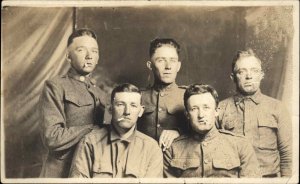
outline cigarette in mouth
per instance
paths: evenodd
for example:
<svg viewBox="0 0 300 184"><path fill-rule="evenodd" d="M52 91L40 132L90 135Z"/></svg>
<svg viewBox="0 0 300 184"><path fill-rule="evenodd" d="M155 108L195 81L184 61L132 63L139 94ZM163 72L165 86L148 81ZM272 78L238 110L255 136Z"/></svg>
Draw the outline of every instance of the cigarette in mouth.
<svg viewBox="0 0 300 184"><path fill-rule="evenodd" d="M125 119L122 117L120 118L118 118L117 121L121 121Z"/></svg>

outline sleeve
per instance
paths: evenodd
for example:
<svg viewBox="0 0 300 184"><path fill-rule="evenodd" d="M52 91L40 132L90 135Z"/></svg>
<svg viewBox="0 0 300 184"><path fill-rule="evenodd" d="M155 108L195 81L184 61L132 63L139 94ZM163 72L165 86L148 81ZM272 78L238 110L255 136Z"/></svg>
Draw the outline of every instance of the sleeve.
<svg viewBox="0 0 300 184"><path fill-rule="evenodd" d="M290 177L292 174L292 135L293 137L292 129L292 125L290 116L283 104L279 104L280 107L276 108L280 110L278 114L278 120L277 118L278 124L278 130L277 134L278 138L278 148L280 156L280 168L281 176L284 177Z"/></svg>
<svg viewBox="0 0 300 184"><path fill-rule="evenodd" d="M236 137L240 139L238 142L238 146L240 158L240 162L241 162L239 177L256 178L262 177L259 164L254 150L253 147L245 138L238 137Z"/></svg>
<svg viewBox="0 0 300 184"><path fill-rule="evenodd" d="M218 106L217 111L218 112L218 116L217 120L215 124L216 124L217 129L224 129L222 122L224 114L225 109L226 107L226 103L223 101L221 101Z"/></svg>
<svg viewBox="0 0 300 184"><path fill-rule="evenodd" d="M69 176L71 178L90 178L92 177L90 173L91 173L92 167L92 154L93 152L90 145L88 143L84 137L79 143L76 148L71 166Z"/></svg>
<svg viewBox="0 0 300 184"><path fill-rule="evenodd" d="M163 157L163 172L164 178L172 178L176 177L173 173L171 167L170 168L170 163L172 159L172 152L171 154L172 150L171 151L172 147L172 146L164 152Z"/></svg>
<svg viewBox="0 0 300 184"><path fill-rule="evenodd" d="M151 153L152 151L153 153L150 160L149 165L147 169L147 172L145 176L147 178L162 178L163 176L163 158L161 149L159 147L155 141L155 146L151 149Z"/></svg>
<svg viewBox="0 0 300 184"><path fill-rule="evenodd" d="M92 130L92 125L87 125L70 127L66 127L66 122L65 117L63 95L63 90L58 87L55 83L50 81L46 81L40 100L40 109L42 129L42 135L44 144L52 151L59 151L67 149L78 143L83 136Z"/></svg>

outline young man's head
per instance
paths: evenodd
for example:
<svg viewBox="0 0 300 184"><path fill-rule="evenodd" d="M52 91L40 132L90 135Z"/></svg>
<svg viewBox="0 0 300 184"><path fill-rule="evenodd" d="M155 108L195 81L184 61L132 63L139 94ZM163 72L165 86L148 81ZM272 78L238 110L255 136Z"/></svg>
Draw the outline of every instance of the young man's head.
<svg viewBox="0 0 300 184"><path fill-rule="evenodd" d="M180 46L176 41L172 39L165 38L163 39L157 39L153 40L150 44L150 48L149 52L150 56L150 61L147 61L147 66L153 73L155 81L156 82L164 84L169 84L174 83L177 75L177 73L180 69L181 65L181 63L179 60L179 56Z"/></svg>
<svg viewBox="0 0 300 184"><path fill-rule="evenodd" d="M139 116L140 118L143 113L144 108L141 104L141 91L135 86L131 84L126 83L124 84L119 85L113 89L111 96L111 100L112 108L111 107L112 115L112 123L115 128L119 131L126 132L130 129L136 124L136 123Z"/></svg>
<svg viewBox="0 0 300 184"><path fill-rule="evenodd" d="M94 32L88 29L79 29L75 31L69 36L68 40L67 59L70 63L72 68L74 68L78 74L83 75L87 75L92 72L95 68L98 62L99 58L99 52L97 40L96 36Z"/></svg>
<svg viewBox="0 0 300 184"><path fill-rule="evenodd" d="M217 111L218 101L219 103L218 96L218 95L216 91L212 86L203 84L194 84L189 86L186 90L184 94L184 103L186 111L186 114L190 124L193 131L200 134L205 134L215 126L216 119L218 115Z"/></svg>
<svg viewBox="0 0 300 184"><path fill-rule="evenodd" d="M262 80L264 76L264 72L262 71L261 62L260 60L251 49L249 49L245 51L239 51L233 60L232 65L232 70L231 77L233 81L234 81L236 85L237 91L244 95L252 95L258 91L260 87L261 80Z"/></svg>

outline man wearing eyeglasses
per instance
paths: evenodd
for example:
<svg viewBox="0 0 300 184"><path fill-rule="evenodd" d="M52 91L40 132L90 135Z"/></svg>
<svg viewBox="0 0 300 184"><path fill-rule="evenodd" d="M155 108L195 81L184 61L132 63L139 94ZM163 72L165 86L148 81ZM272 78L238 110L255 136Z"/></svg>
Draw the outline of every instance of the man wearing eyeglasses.
<svg viewBox="0 0 300 184"><path fill-rule="evenodd" d="M292 173L292 127L290 118L283 104L277 100L261 93L260 88L260 83L264 76L264 72L262 71L261 62L251 49L244 51L239 51L233 61L232 66L232 72L231 77L235 84L236 84L237 94L222 101L219 105L219 128L228 130L240 135L244 135L252 144L255 150L259 162L263 177L290 177Z"/></svg>

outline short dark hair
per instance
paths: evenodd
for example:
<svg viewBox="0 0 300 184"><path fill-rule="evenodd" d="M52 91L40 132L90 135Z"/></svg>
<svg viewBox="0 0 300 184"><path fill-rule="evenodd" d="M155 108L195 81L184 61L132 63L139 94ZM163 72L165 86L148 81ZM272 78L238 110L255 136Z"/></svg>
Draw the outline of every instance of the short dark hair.
<svg viewBox="0 0 300 184"><path fill-rule="evenodd" d="M128 83L125 83L121 84L117 86L112 90L111 97L111 103L112 103L115 97L115 94L119 92L132 92L141 94L141 92L139 88L132 84Z"/></svg>
<svg viewBox="0 0 300 184"><path fill-rule="evenodd" d="M179 55L180 51L180 46L174 39L168 38L157 38L153 40L150 42L150 46L149 53L151 59L154 54L157 48L159 48L165 45L169 45L175 48L178 55Z"/></svg>
<svg viewBox="0 0 300 184"><path fill-rule="evenodd" d="M68 46L73 42L74 38L86 35L91 37L95 39L97 42L97 37L95 33L93 33L95 32L87 28L81 28L83 29L78 29L74 31L73 32L69 37L68 39L67 46Z"/></svg>
<svg viewBox="0 0 300 184"><path fill-rule="evenodd" d="M209 93L212 95L215 100L216 104L216 109L219 103L218 94L217 92L212 86L204 84L191 84L193 85L189 85L184 94L184 105L187 111L187 102L188 100L191 96L200 94Z"/></svg>
<svg viewBox="0 0 300 184"><path fill-rule="evenodd" d="M235 73L234 69L237 61L242 58L249 57L253 56L254 57L257 59L260 64L261 64L261 61L254 52L251 48L249 48L245 50L241 50L237 51L237 52L233 59L232 64L232 73Z"/></svg>

